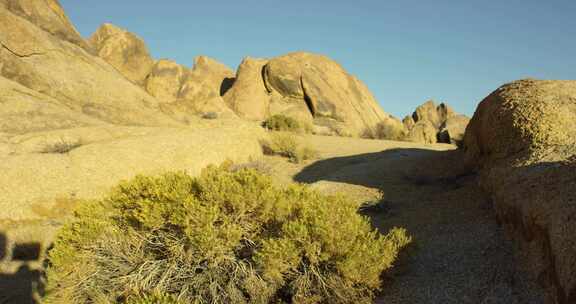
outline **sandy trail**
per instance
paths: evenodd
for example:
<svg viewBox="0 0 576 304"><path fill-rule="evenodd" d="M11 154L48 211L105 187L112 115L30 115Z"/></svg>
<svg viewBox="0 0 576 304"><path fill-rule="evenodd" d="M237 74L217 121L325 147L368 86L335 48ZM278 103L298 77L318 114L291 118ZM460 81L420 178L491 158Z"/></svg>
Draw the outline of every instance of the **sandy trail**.
<svg viewBox="0 0 576 304"><path fill-rule="evenodd" d="M511 244L505 238L494 217L490 202L476 186L476 176L466 174L461 165L459 152L449 145L426 145L389 141L367 140L336 137L306 136L306 140L320 152L320 159L303 164L293 164L280 157L265 157L264 163L270 166L272 175L281 183L296 181L310 184L324 192L344 192L359 202L374 202L375 206L363 211L383 233L394 226L405 227L414 239L413 245L404 252L392 271L386 275L382 294L376 299L375 303L474 303L485 304L498 303L507 304L544 303L538 295L543 294L538 287L516 268ZM41 283L40 274L41 261L15 263L0 263L0 273L15 273L15 275L0 275L0 303L34 303L32 288ZM46 227L40 226L29 233L41 233ZM0 257L3 244L7 241L0 236Z"/></svg>
<svg viewBox="0 0 576 304"><path fill-rule="evenodd" d="M516 263L511 242L507 241L493 214L490 202L477 186L476 176L467 174L462 165L460 152L448 145L421 145L405 143L310 136L307 140L321 153L322 159L302 166L275 164L275 170L300 182L310 183L326 192L343 191L361 202L381 198L376 206L365 211L377 228L384 232L394 226L405 227L414 239L414 244L404 253L394 269L387 277L382 294L376 299L376 303L519 303L543 303L539 289L527 276L515 267Z"/></svg>

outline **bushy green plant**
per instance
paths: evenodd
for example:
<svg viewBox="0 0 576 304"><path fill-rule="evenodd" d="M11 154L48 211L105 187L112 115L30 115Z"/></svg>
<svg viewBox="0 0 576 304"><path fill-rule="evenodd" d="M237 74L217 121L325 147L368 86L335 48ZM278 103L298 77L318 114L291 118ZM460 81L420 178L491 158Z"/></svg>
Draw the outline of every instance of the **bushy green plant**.
<svg viewBox="0 0 576 304"><path fill-rule="evenodd" d="M139 295L130 297L126 302L128 304L185 304L177 300L174 296L166 294L152 293L154 294Z"/></svg>
<svg viewBox="0 0 576 304"><path fill-rule="evenodd" d="M263 126L269 130L278 131L299 132L304 130L304 126L297 120L291 117L279 114L277 114L270 117L264 121Z"/></svg>
<svg viewBox="0 0 576 304"><path fill-rule="evenodd" d="M287 158L294 163L298 163L318 157L318 152L307 144L301 141L298 137L291 133L285 132L272 132L269 139L262 142L262 146L265 154L272 155L279 155Z"/></svg>
<svg viewBox="0 0 576 304"><path fill-rule="evenodd" d="M286 188L276 188L270 178L248 169L233 172L223 168L209 167L197 179L184 173L170 173L154 177L139 176L118 186L104 199L83 204L77 211L74 219L62 228L50 253L47 271L47 303L148 303L160 294L169 304L177 299L183 303L369 303L375 291L379 289L381 273L390 268L401 248L410 242L403 229L394 228L385 237L373 229L367 218L358 214L356 204L341 196L326 196L296 183Z"/></svg>
<svg viewBox="0 0 576 304"><path fill-rule="evenodd" d="M392 140L399 141L403 141L407 139L407 135L403 129L397 126L389 124L383 122L379 122L374 128L367 127L361 135L362 138L377 139Z"/></svg>

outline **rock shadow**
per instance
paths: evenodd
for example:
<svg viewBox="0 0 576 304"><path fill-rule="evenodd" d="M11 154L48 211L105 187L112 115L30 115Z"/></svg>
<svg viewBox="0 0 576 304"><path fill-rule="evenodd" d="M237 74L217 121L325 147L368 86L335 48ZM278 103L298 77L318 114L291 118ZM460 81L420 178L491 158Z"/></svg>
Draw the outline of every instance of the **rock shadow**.
<svg viewBox="0 0 576 304"><path fill-rule="evenodd" d="M386 190L388 183L410 183L418 185L450 184L464 176L471 175L471 171L466 169L463 160L461 151L457 150L440 151L417 148L395 148L378 152L331 158L318 161L311 164L298 173L293 179L298 182L310 184L320 181L329 181L345 183Z"/></svg>
<svg viewBox="0 0 576 304"><path fill-rule="evenodd" d="M236 79L234 78L224 78L220 86L220 96L224 96L228 90L232 87Z"/></svg>

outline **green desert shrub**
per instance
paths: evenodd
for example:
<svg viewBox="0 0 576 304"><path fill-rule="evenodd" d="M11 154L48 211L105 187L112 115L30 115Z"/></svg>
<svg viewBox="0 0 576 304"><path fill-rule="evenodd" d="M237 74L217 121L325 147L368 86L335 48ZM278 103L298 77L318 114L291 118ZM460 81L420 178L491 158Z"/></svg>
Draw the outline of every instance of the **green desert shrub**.
<svg viewBox="0 0 576 304"><path fill-rule="evenodd" d="M130 297L126 302L128 304L186 304L180 301L175 297L171 295L167 294L154 293L152 294L138 295Z"/></svg>
<svg viewBox="0 0 576 304"><path fill-rule="evenodd" d="M262 146L265 154L270 155L277 155L285 157L295 163L300 163L306 160L314 159L318 157L318 152L307 144L303 142L294 134L287 132L271 132L268 140L262 141Z"/></svg>
<svg viewBox="0 0 576 304"><path fill-rule="evenodd" d="M279 114L277 114L270 117L264 121L263 126L269 130L278 131L298 132L303 131L304 127L299 121L291 117Z"/></svg>
<svg viewBox="0 0 576 304"><path fill-rule="evenodd" d="M372 228L367 218L358 214L356 204L341 196L325 196L302 185L295 184L284 188L276 188L269 177L247 168L233 172L225 168L208 167L198 178L182 173L170 173L153 177L139 176L118 186L104 199L85 203L79 207L73 219L62 228L49 255L46 303L356 303L368 303L381 285L380 274L391 267L399 251L411 241L403 229L395 228L383 236Z"/></svg>
<svg viewBox="0 0 576 304"><path fill-rule="evenodd" d="M400 127L382 122L379 122L375 127L371 128L369 127L365 129L361 135L361 137L365 138L374 139L379 139L400 141L404 141L407 139L407 135L405 131Z"/></svg>

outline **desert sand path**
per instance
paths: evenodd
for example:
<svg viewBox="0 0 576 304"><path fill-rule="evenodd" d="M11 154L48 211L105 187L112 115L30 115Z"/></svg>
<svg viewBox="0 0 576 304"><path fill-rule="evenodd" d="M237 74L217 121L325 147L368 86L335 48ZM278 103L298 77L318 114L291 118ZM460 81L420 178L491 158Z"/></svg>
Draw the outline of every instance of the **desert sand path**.
<svg viewBox="0 0 576 304"><path fill-rule="evenodd" d="M321 159L303 166L283 165L273 161L275 172L281 172L299 182L311 183L324 191L344 191L360 200L374 200L378 189L382 192L379 204L364 211L382 232L394 226L405 227L414 239L414 244L402 256L393 271L388 275L381 295L377 298L376 303L483 303L521 304L528 303L542 303L537 286L526 279L526 275L516 268L511 246L495 219L489 201L476 185L475 176L468 174L462 169L459 151L448 145L422 145L396 142L310 136L307 140L321 153Z"/></svg>
<svg viewBox="0 0 576 304"><path fill-rule="evenodd" d="M384 232L394 226L405 227L413 237L414 242L402 255L392 271L386 276L382 294L374 302L390 304L401 303L415 304L422 303L536 304L544 302L538 297L542 292L516 268L511 245L505 238L493 215L490 202L477 187L474 175L466 174L461 165L459 152L451 145L425 145L400 142L317 136L306 136L306 140L320 152L320 158L316 161L295 165L279 157L265 157L262 165L269 167L272 175L281 183L294 181L308 183L322 191L329 192L342 191L359 202L372 202L374 206L361 211L369 216L376 227ZM17 276L5 277L0 274L0 285L11 292L0 292L0 303L34 303L30 282L38 282L40 262L30 263L32 270L23 271Z"/></svg>

